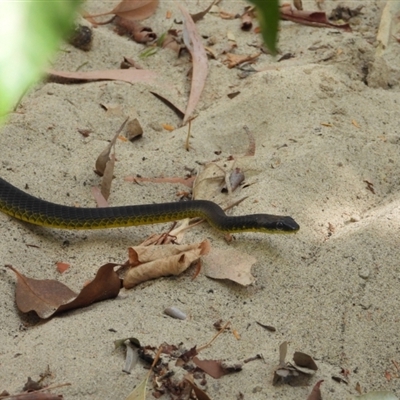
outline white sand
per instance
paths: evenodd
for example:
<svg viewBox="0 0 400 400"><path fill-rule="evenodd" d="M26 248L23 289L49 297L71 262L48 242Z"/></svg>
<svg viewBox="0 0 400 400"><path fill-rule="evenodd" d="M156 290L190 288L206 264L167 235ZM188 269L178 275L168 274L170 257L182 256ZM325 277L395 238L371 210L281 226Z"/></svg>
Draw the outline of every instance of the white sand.
<svg viewBox="0 0 400 400"><path fill-rule="evenodd" d="M249 144L242 125L247 125L256 139L256 158L242 162L250 185L233 196L250 198L232 211L235 215L263 212L292 215L302 227L297 235L236 234L236 240L228 245L221 234L204 225L187 233L186 242L209 238L215 248L232 247L259 259L252 270L257 279L253 287L243 288L231 283L210 280L203 275L192 281L193 270L177 278L160 279L121 293L119 298L67 313L37 327L17 310L14 299L15 279L11 272L1 266L0 313L1 318L0 365L0 391L19 392L28 376L36 380L49 364L55 383L71 382L72 386L57 390L67 399L123 399L145 374L141 364L129 375L123 374L123 354L113 352L113 340L134 335L144 344L184 343L188 348L206 343L215 333L213 324L217 319L230 320L242 339L226 333L200 357L240 360L262 353L265 361L246 363L242 372L216 380L208 378L207 391L212 399L236 399L240 391L246 399L306 399L312 385L322 378L323 400L352 398L357 381L364 392L383 388L400 394L400 379L387 380L384 372L397 373L392 360L400 362L398 337L400 297L399 285L400 171L400 98L398 81L399 45L393 38L382 59L375 59L376 37L383 2L366 2L361 16L354 19L354 33L282 23L279 47L282 53L295 53L295 58L278 63L264 54L253 68L275 68L239 80L237 68L229 70L220 60L210 60L210 75L197 110L199 115L192 125L191 152L183 150L187 127L171 132L158 128L163 124L179 125L179 118L149 92L149 85L131 85L120 82L101 82L76 85L40 84L26 97L0 134L2 178L38 197L68 205L95 206L89 189L100 181L93 171L95 159L126 117L136 115L144 128L144 138L134 143L118 141L116 170L111 199L113 205L173 201L184 186L167 184L131 184L124 181L125 176L185 176L185 167L200 169L199 163L215 159L245 152ZM161 232L165 226L151 226L100 231L62 231L29 226L0 213L0 259L34 278L58 279L76 291L105 262L123 262L127 257L127 246L138 243L153 232ZM109 27L96 28L93 49L88 54L64 44L54 68L73 71L86 61L83 71L117 68L123 56L137 59L142 47L113 33ZM272 375L278 361L278 346L283 340L290 341L290 353L298 349L316 358L319 369L308 387L272 386ZM165 50L139 62L145 68L157 71L174 89L161 91L184 107L188 95L190 59L186 56L178 60L172 52ZM222 20L210 14L197 26L201 34L215 36L217 52L227 46L226 32L233 32L238 42L237 54L253 54L259 38L252 33L240 32L238 20ZM145 22L159 34L174 24L164 17L167 9L173 10L173 18L182 19L172 2L164 2L154 17ZM163 308L176 305L191 316L187 321L177 321L163 315ZM350 370L348 386L331 380L342 368ZM240 13L245 2L221 2L221 8ZM60 260L72 264L65 275L57 273L54 264ZM122 113L106 113L99 103L119 105ZM205 0L188 4L191 13L204 9ZM278 332L271 333L258 326L255 321L275 326ZM93 129L88 139L82 138L77 128ZM226 94L239 90L241 94L231 101ZM93 0L88 8L94 12L101 2ZM373 74L367 77L370 87L362 82L369 67ZM339 3L325 1L327 11ZM316 9L314 2L305 2L306 9ZM375 194L368 190L366 181L373 183ZM344 2L353 7L360 2Z"/></svg>

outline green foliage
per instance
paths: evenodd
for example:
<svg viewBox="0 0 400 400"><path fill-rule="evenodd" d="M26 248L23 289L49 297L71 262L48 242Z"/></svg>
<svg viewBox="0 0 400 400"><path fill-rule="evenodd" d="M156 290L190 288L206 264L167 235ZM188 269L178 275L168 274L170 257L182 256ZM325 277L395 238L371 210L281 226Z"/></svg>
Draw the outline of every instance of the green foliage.
<svg viewBox="0 0 400 400"><path fill-rule="evenodd" d="M0 122L26 91L39 77L50 57L56 50L61 38L67 35L72 25L81 0L27 0L23 1L3 0L0 3L0 35L3 39L0 54Z"/></svg>
<svg viewBox="0 0 400 400"><path fill-rule="evenodd" d="M258 17L262 31L263 38L265 43L270 51L271 51L274 56L277 53L276 46L279 23L280 16L279 11L279 0L247 0L257 6Z"/></svg>

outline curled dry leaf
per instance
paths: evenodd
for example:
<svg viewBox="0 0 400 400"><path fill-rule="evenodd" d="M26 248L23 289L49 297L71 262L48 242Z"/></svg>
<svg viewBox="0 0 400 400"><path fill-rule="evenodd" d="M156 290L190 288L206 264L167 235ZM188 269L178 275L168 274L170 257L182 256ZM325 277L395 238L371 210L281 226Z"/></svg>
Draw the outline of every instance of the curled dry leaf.
<svg viewBox="0 0 400 400"><path fill-rule="evenodd" d="M187 269L192 263L200 258L200 256L208 254L210 250L210 243L206 240L197 244L185 245L143 246L138 246L129 248L129 263L132 267L127 273L122 284L126 288L130 288L142 282L163 276L178 275Z"/></svg>
<svg viewBox="0 0 400 400"><path fill-rule="evenodd" d="M115 159L115 153L113 153L110 157L106 164L101 183L101 188L100 190L102 195L106 201L107 202L111 192L111 186L114 175Z"/></svg>
<svg viewBox="0 0 400 400"><path fill-rule="evenodd" d="M347 32L351 32L352 30L349 24L345 24L339 25L330 23L327 17L325 12L317 11L311 11L297 10L290 5L286 3L280 7L280 14L282 19L306 25L318 27L328 27L333 28L342 29Z"/></svg>
<svg viewBox="0 0 400 400"><path fill-rule="evenodd" d="M298 384L301 382L307 381L315 372L318 368L313 359L308 355L304 353L299 352L295 352L294 357L295 364L290 363L285 361L287 353L287 343L286 341L280 344L279 351L279 364L277 368L274 372L273 381L273 385L276 385L277 383Z"/></svg>
<svg viewBox="0 0 400 400"><path fill-rule="evenodd" d="M259 52L251 55L242 55L238 54L228 53L226 55L225 63L227 64L230 69L245 62L247 62L252 63L256 61L258 57L263 53Z"/></svg>
<svg viewBox="0 0 400 400"><path fill-rule="evenodd" d="M119 264L108 263L100 267L94 279L77 294L63 284L54 280L38 280L26 277L13 267L7 266L17 275L16 294L16 302L20 311L24 313L35 311L40 318L46 319L57 313L69 310L88 306L93 303L118 296L121 285L120 280L113 268Z"/></svg>
<svg viewBox="0 0 400 400"><path fill-rule="evenodd" d="M183 126L189 121L196 106L199 100L204 87L208 72L208 61L207 54L202 43L201 37L197 31L196 26L192 18L185 8L184 9L179 3L178 6L182 12L184 21L183 32L183 37L185 45L191 55L193 68L190 94L183 121Z"/></svg>
<svg viewBox="0 0 400 400"><path fill-rule="evenodd" d="M320 388L321 384L325 381L321 380L314 385L314 386L310 394L307 398L307 400L322 400L322 396Z"/></svg>
<svg viewBox="0 0 400 400"><path fill-rule="evenodd" d="M185 378L186 382L190 385L194 392L198 400L211 400L211 399L206 392L205 392L196 385L193 381L193 379L191 379Z"/></svg>
<svg viewBox="0 0 400 400"><path fill-rule="evenodd" d="M234 249L214 249L209 255L204 258L205 264L205 275L214 279L227 279L235 282L243 286L247 286L253 283L255 279L251 273L251 266L258 260L252 256Z"/></svg>
<svg viewBox="0 0 400 400"><path fill-rule="evenodd" d="M132 38L135 42L140 43L147 43L152 42L157 39L157 35L154 33L150 27L143 26L140 22L136 21L132 21L123 17L119 17L117 16L114 21L116 26L116 30L119 35L126 35Z"/></svg>
<svg viewBox="0 0 400 400"><path fill-rule="evenodd" d="M133 141L137 139L143 135L143 129L138 119L134 118L127 123L125 131L125 134L128 140Z"/></svg>
<svg viewBox="0 0 400 400"><path fill-rule="evenodd" d="M242 363L227 363L223 361L219 360L201 360L197 357L193 357L193 363L202 370L215 379L218 379L227 374L235 372L238 372L242 370Z"/></svg>
<svg viewBox="0 0 400 400"><path fill-rule="evenodd" d="M195 14L191 14L191 18L192 18L194 22L197 22L203 18L211 9L214 5L216 3L220 1L218 0L214 0L205 10Z"/></svg>
<svg viewBox="0 0 400 400"><path fill-rule="evenodd" d="M107 163L111 160L110 155L112 149L115 145L117 139L119 135L123 129L129 118L126 118L110 142L106 147L100 154L96 160L95 165L95 171L99 176L103 176L107 166Z"/></svg>
<svg viewBox="0 0 400 400"><path fill-rule="evenodd" d="M116 70L91 71L85 72L70 72L51 70L47 71L49 81L60 83L68 83L86 81L117 80L127 82L132 84L135 83L144 83L153 84L157 76L155 72L147 70L123 69Z"/></svg>

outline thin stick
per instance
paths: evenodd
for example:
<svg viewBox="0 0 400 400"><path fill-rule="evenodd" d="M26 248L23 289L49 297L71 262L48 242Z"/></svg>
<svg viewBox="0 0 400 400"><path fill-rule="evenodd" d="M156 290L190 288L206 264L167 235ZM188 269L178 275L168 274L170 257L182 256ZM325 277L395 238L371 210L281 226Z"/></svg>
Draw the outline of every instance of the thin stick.
<svg viewBox="0 0 400 400"><path fill-rule="evenodd" d="M209 342L202 346L198 348L197 349L198 353L199 352L204 349L210 346L222 332L224 332L226 328L230 325L230 321L228 321L221 329Z"/></svg>

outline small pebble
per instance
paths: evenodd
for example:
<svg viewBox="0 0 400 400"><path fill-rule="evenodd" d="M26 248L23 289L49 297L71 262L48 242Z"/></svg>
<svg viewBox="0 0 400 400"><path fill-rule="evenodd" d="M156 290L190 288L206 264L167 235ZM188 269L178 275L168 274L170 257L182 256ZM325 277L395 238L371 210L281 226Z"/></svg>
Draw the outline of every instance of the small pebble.
<svg viewBox="0 0 400 400"><path fill-rule="evenodd" d="M172 317L177 319L184 320L187 318L186 314L182 312L182 311L175 307L169 307L164 310L164 312L165 314Z"/></svg>
<svg viewBox="0 0 400 400"><path fill-rule="evenodd" d="M370 271L369 268L366 267L362 267L359 271L358 273L360 278L361 277L363 279L368 279L370 275Z"/></svg>

